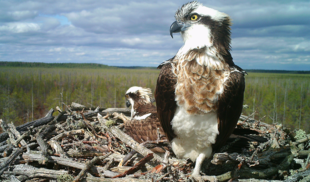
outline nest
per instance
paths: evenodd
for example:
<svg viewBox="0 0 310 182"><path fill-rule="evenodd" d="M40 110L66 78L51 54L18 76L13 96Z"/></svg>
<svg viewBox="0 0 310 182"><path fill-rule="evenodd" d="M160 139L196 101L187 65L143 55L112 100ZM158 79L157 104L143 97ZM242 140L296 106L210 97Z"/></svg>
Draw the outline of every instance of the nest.
<svg viewBox="0 0 310 182"><path fill-rule="evenodd" d="M140 144L123 132L124 122L130 114L130 110L122 108L88 108L79 104L73 103L63 111L57 107L58 115L54 117L52 108L45 117L16 127L11 123L0 120L2 128L5 132L0 135L0 153L2 154L0 168L0 180L5 181L114 181L194 181L190 174L195 165L190 161L175 158L172 151L167 150L163 157L149 150L150 146L167 145L167 141L148 142ZM237 126L238 129L249 129L256 132L256 134L249 134L251 138L260 137L265 138L265 142L249 141L247 145L239 147L237 151L233 149L239 138L230 141L219 151L214 154L212 158L205 161L202 167L202 179L213 181L260 181L310 181L309 158L310 158L309 141L310 136L301 130L292 132L281 125L265 123L246 116L241 116Z"/></svg>

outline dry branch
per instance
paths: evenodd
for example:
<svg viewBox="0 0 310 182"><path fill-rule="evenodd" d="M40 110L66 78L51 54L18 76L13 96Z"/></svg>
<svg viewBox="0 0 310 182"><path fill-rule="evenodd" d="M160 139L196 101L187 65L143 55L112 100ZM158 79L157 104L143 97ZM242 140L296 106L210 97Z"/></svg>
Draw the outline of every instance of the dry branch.
<svg viewBox="0 0 310 182"><path fill-rule="evenodd" d="M20 132L25 131L26 131L31 127L36 127L41 126L48 123L54 119L53 115L52 117L54 110L52 109L50 109L48 113L47 112L46 116L37 120L32 121L16 127L16 130ZM9 136L7 132L5 132L0 134L0 142L2 142L6 140Z"/></svg>
<svg viewBox="0 0 310 182"><path fill-rule="evenodd" d="M60 157L53 156L49 156L47 159L49 160L45 161L51 163L56 163L60 165L71 167L77 169L83 169L86 167L85 163L82 163L74 161L73 160ZM37 161L39 162L45 159L41 154L25 153L24 153L22 157L27 161L29 162L33 161ZM109 173L111 172L107 170L102 167L92 166L90 169L93 174L99 174L100 172L104 173L104 175L105 177L105 173ZM113 173L112 176L107 176L110 177L115 176L115 173ZM102 158L99 157L100 161Z"/></svg>
<svg viewBox="0 0 310 182"><path fill-rule="evenodd" d="M17 131L21 132L22 131L26 131L31 127L35 127L33 128L47 124L54 119L53 115L54 111L54 109L50 109L46 115L42 118L35 120L31 122L29 122L20 126L18 126L16 127Z"/></svg>
<svg viewBox="0 0 310 182"><path fill-rule="evenodd" d="M152 180L150 179L145 179L129 178L118 178L120 179L116 178L111 179L109 178L101 178L91 177L87 177L86 180L88 182L152 182Z"/></svg>
<svg viewBox="0 0 310 182"><path fill-rule="evenodd" d="M96 163L100 160L104 160L106 158L110 155L112 154L110 153L106 154L105 156L101 157L95 157L90 161L89 161L86 163L84 168L80 171L79 175L75 178L73 182L79 182L81 178L85 175L86 171L88 170Z"/></svg>
<svg viewBox="0 0 310 182"><path fill-rule="evenodd" d="M123 115L130 116L131 114L131 113L130 109L126 108L110 108L103 110L99 113L103 116L104 115L111 114L115 112L125 114Z"/></svg>
<svg viewBox="0 0 310 182"><path fill-rule="evenodd" d="M153 157L153 153L151 153L149 154L142 159L134 166L128 170L126 171L122 174L118 175L112 178L122 177L125 177L127 175L132 174L139 170L142 166L144 166L146 162L150 161Z"/></svg>
<svg viewBox="0 0 310 182"><path fill-rule="evenodd" d="M27 146L27 142L26 144L25 140L22 139L20 134L16 129L13 123L10 124L8 124L10 132L15 136L15 138L19 139L14 141L16 142L12 144L16 145L14 146L17 146L19 142L19 140L22 145L23 146Z"/></svg>
<svg viewBox="0 0 310 182"><path fill-rule="evenodd" d="M16 158L17 157L23 152L23 149L20 148L18 149L9 156L7 160L2 163L1 162L0 169L0 177L2 174L9 166Z"/></svg>
<svg viewBox="0 0 310 182"><path fill-rule="evenodd" d="M53 170L42 168L37 168L32 166L20 164L21 165L15 165L13 171L7 172L5 172L9 174L20 175L25 175L29 178L33 178L37 177L48 178L56 179L61 175L68 174L68 171L62 170Z"/></svg>
<svg viewBox="0 0 310 182"><path fill-rule="evenodd" d="M84 129L81 129L77 130L73 130L62 133L61 133L58 135L50 139L53 140L57 141L63 138L71 136L80 134L84 134Z"/></svg>

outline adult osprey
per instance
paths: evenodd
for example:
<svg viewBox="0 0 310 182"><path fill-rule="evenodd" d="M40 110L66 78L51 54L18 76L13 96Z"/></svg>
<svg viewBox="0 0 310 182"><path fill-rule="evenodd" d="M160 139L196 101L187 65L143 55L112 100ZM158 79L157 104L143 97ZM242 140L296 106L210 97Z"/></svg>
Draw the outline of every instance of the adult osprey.
<svg viewBox="0 0 310 182"><path fill-rule="evenodd" d="M184 44L173 58L160 65L161 71L158 77L155 96L158 116L166 135L171 142L173 151L178 157L185 158L189 158L196 163L192 175L198 177L204 159L210 157L215 150L224 145L227 140L233 131L236 125L242 110L245 85L243 70L234 64L233 60L230 53L230 27L231 23L228 15L213 9L204 6L200 3L193 1L182 6L175 14L176 21L170 26L170 34L180 32L184 42Z"/></svg>
<svg viewBox="0 0 310 182"><path fill-rule="evenodd" d="M151 100L152 94L151 89L134 86L127 90L126 95L126 106L129 107L131 106L131 119L124 124L126 132L129 135L135 140L140 143L151 141L157 141L161 138L165 136L164 132L158 119L156 107L152 104ZM163 151L155 151L161 149L156 148L152 151L157 152L165 152Z"/></svg>

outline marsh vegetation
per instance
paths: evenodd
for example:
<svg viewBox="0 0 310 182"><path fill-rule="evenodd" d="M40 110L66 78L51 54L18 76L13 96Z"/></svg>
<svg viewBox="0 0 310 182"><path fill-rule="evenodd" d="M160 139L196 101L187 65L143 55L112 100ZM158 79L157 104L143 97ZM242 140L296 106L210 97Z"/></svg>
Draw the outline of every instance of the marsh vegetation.
<svg viewBox="0 0 310 182"><path fill-rule="evenodd" d="M17 125L39 118L43 117L51 107L63 106L63 103L68 104L75 102L90 106L98 106L107 108L112 107L125 107L125 99L124 94L128 88L134 85L151 88L154 92L159 71L155 69L126 69L103 67L90 67L84 68L52 67L48 68L44 67L2 67L0 69L0 118L8 122L13 121ZM250 72L246 77L246 87L244 104L249 106L243 110L243 114L248 115L253 114L257 120L261 120L268 123L276 122L292 128L302 128L309 132L310 128L308 124L310 117L310 74L269 73L254 73Z"/></svg>

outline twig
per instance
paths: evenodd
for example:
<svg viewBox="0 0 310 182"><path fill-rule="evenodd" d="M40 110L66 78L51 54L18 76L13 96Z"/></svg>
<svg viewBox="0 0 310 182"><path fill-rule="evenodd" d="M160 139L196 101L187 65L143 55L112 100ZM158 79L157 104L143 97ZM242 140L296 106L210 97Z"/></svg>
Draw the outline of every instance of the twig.
<svg viewBox="0 0 310 182"><path fill-rule="evenodd" d="M99 138L103 138L103 139L105 138L97 134L95 130L91 124L90 125L90 121L87 120L82 112L81 113L81 114L84 120L84 122L89 129L90 127L90 129L92 133L93 134L97 137Z"/></svg>
<svg viewBox="0 0 310 182"><path fill-rule="evenodd" d="M106 158L110 155L112 154L110 153L106 154L105 156L99 157L95 157L90 161L88 161L85 165L85 166L76 177L73 182L79 182L84 175L85 175L86 171L87 171L96 163L100 160L104 160Z"/></svg>
<svg viewBox="0 0 310 182"><path fill-rule="evenodd" d="M84 157L91 157L100 156L104 156L105 154L101 152L93 151L80 151L72 149L68 149L70 150L66 153L71 157L77 158Z"/></svg>
<svg viewBox="0 0 310 182"><path fill-rule="evenodd" d="M0 165L0 177L2 174L9 166L14 160L14 159L20 155L23 151L24 150L20 148L19 147L16 151L11 154L7 160Z"/></svg>
<svg viewBox="0 0 310 182"><path fill-rule="evenodd" d="M310 170L306 170L306 171L299 173L292 175L294 176L287 177L289 178L284 181L285 182L295 182L300 180L300 178L304 177L303 181L304 180L307 180L308 177L309 179L310 171ZM304 181L306 182L308 181Z"/></svg>
<svg viewBox="0 0 310 182"><path fill-rule="evenodd" d="M27 146L27 142L26 144L25 140L22 139L20 134L16 129L13 123L9 124L8 124L10 132L18 139L16 140L15 141L14 145L17 146L19 142L19 140L22 145L23 146Z"/></svg>
<svg viewBox="0 0 310 182"><path fill-rule="evenodd" d="M122 177L125 177L127 175L132 174L139 170L143 165L145 165L146 162L150 161L153 157L153 153L151 153L149 154L142 159L136 164L131 168L123 173L118 175L112 178Z"/></svg>
<svg viewBox="0 0 310 182"><path fill-rule="evenodd" d="M51 140L55 140L56 141L61 139L67 137L74 135L80 134L84 134L84 129L81 129L77 130L73 130L62 133L52 138L51 139Z"/></svg>
<svg viewBox="0 0 310 182"><path fill-rule="evenodd" d="M247 165L243 165L243 168L240 170L236 170L232 176L235 178L252 178L261 179L265 179L269 177L278 173L278 170L284 170L288 169L290 165L293 160L294 156L291 154L292 155L288 155L279 165L275 167L271 167L267 169L261 170L254 169L247 167L245 166Z"/></svg>
<svg viewBox="0 0 310 182"><path fill-rule="evenodd" d="M11 154L13 151L14 146L12 144L8 144L10 145L7 145L7 149L6 147L3 153L3 157L7 157L7 156L11 155Z"/></svg>
<svg viewBox="0 0 310 182"><path fill-rule="evenodd" d="M77 169L81 169L81 170L85 168L85 163L82 163L74 161L73 160L60 157L52 156L48 156L47 159L49 160L45 161L51 163L56 163L60 165L71 167ZM23 153L22 157L27 161L29 162L32 161L43 161L41 160L45 158L40 154L26 153ZM91 172L97 174L101 171L105 173L109 171L102 167L92 166L91 168ZM103 158L99 157L100 160Z"/></svg>
<svg viewBox="0 0 310 182"><path fill-rule="evenodd" d="M11 172L6 172L6 173L18 175L25 175L29 177L27 178L33 178L37 177L44 178L51 178L56 179L61 175L68 174L68 171L62 170L54 170L42 168L38 168L28 165L21 164L19 165L15 165L13 171Z"/></svg>
<svg viewBox="0 0 310 182"><path fill-rule="evenodd" d="M54 117L54 120L50 123L47 126L42 132L38 133L36 139L41 148L42 155L47 156L47 151L48 147L47 143L43 140L44 137L51 132L56 128L55 124L56 124L58 119L64 114L65 114L65 112L61 112L55 119ZM45 161L46 160L43 160L43 165Z"/></svg>

